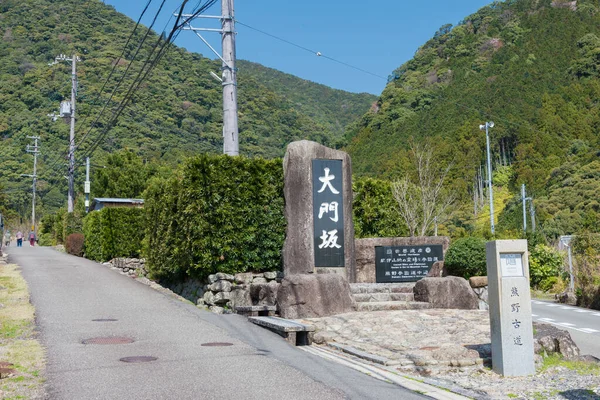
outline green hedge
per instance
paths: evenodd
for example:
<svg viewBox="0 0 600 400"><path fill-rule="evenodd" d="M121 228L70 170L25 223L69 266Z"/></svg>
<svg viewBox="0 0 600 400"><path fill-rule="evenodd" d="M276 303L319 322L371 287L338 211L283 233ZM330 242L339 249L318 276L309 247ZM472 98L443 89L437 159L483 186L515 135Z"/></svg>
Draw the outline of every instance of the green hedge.
<svg viewBox="0 0 600 400"><path fill-rule="evenodd" d="M83 230L85 238L85 256L90 259L103 262L116 257L129 257L136 258L140 256L144 232L144 210L137 208L105 208L99 211L94 211L90 213L84 218L83 225Z"/></svg>
<svg viewBox="0 0 600 400"><path fill-rule="evenodd" d="M477 237L466 237L457 240L451 244L445 256L444 264L449 275L458 276L468 279L473 276L487 276L486 255L486 243L485 239Z"/></svg>
<svg viewBox="0 0 600 400"><path fill-rule="evenodd" d="M380 180L369 178L359 178L353 180L353 218L356 238L407 236L408 233L405 222L402 220L398 211L398 205L393 196L390 181Z"/></svg>
<svg viewBox="0 0 600 400"><path fill-rule="evenodd" d="M247 271L275 270L281 268L281 257L286 225L284 213L282 160L249 159L242 157L216 156L202 155L186 161L173 178L152 181L145 195L146 224L145 251L149 272L154 279L177 280L186 275L200 278L215 272L237 273Z"/></svg>

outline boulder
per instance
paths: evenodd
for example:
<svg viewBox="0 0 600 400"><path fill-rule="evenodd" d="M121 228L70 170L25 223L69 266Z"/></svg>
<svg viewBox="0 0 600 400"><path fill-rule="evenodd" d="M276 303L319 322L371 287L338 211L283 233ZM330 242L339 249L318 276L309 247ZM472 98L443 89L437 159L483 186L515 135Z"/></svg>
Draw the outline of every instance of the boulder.
<svg viewBox="0 0 600 400"><path fill-rule="evenodd" d="M264 274L264 278L268 280L273 280L277 278L277 273L276 271L272 271L270 272L265 272Z"/></svg>
<svg viewBox="0 0 600 400"><path fill-rule="evenodd" d="M472 288L479 288L483 287L488 286L488 280L487 276L475 276L477 277L473 277L469 278L469 283Z"/></svg>
<svg viewBox="0 0 600 400"><path fill-rule="evenodd" d="M229 304L231 309L235 310L235 307L240 306L249 306L253 305L252 300L250 294L250 290L243 286L234 286L230 294L230 300Z"/></svg>
<svg viewBox="0 0 600 400"><path fill-rule="evenodd" d="M277 298L277 294L280 284L275 281L272 281L268 283L260 283L256 284L254 283L250 285L250 296L252 301L252 305L276 305Z"/></svg>
<svg viewBox="0 0 600 400"><path fill-rule="evenodd" d="M427 277L442 277L446 275L446 271L444 267L444 261L436 261L438 262L434 262L427 275Z"/></svg>
<svg viewBox="0 0 600 400"><path fill-rule="evenodd" d="M224 280L219 280L209 285L209 289L214 292L230 292L232 287L232 283L228 281Z"/></svg>
<svg viewBox="0 0 600 400"><path fill-rule="evenodd" d="M555 295L556 300L560 303L563 303L569 305L575 306L577 303L577 298L575 294L571 291L565 291L565 292L558 294Z"/></svg>
<svg viewBox="0 0 600 400"><path fill-rule="evenodd" d="M212 274L208 276L208 280L211 284L215 282L216 282L217 279L215 274Z"/></svg>
<svg viewBox="0 0 600 400"><path fill-rule="evenodd" d="M301 318L322 317L354 311L354 302L351 296L348 282L344 276L339 274L295 274L284 277L277 293L277 304L281 317L294 319Z"/></svg>
<svg viewBox="0 0 600 400"><path fill-rule="evenodd" d="M225 310L223 307L215 306L210 306L209 309L212 313L219 314L224 314Z"/></svg>
<svg viewBox="0 0 600 400"><path fill-rule="evenodd" d="M267 279L263 277L254 277L252 283L253 284L265 284L267 283Z"/></svg>
<svg viewBox="0 0 600 400"><path fill-rule="evenodd" d="M251 283L253 278L253 274L250 272L246 272L248 273L240 273L236 274L234 278L234 282L237 284L247 284Z"/></svg>
<svg viewBox="0 0 600 400"><path fill-rule="evenodd" d="M474 310L479 309L479 299L471 288L467 280L460 277L448 276L449 277L439 278L427 277L420 280L415 284L414 291L414 295L415 301L428 302L435 308L450 309L470 309Z"/></svg>
<svg viewBox="0 0 600 400"><path fill-rule="evenodd" d="M234 276L232 275L219 272L215 276L216 280L221 280L234 281Z"/></svg>
<svg viewBox="0 0 600 400"><path fill-rule="evenodd" d="M554 353L558 353L567 359L575 359L579 356L580 352L579 348L572 339L568 331L560 329L552 325L534 322L534 350L536 354L542 355L545 353L549 354Z"/></svg>
<svg viewBox="0 0 600 400"><path fill-rule="evenodd" d="M231 298L231 292L218 292L214 297L214 304L219 305L223 305L228 303Z"/></svg>
<svg viewBox="0 0 600 400"><path fill-rule="evenodd" d="M209 305L214 305L214 295L211 291L207 291L206 293L205 291L203 298L204 304Z"/></svg>

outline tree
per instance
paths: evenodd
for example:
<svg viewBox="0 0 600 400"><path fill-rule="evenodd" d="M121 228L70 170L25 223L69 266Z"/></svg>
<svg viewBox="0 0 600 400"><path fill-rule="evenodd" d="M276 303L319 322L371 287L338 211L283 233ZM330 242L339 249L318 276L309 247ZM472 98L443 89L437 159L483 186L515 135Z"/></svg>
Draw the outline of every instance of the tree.
<svg viewBox="0 0 600 400"><path fill-rule="evenodd" d="M420 236L425 236L436 218L439 222L446 217L446 212L455 200L455 196L445 191L443 185L452 164L448 164L444 169L437 169L433 161L433 152L430 146L424 145L415 145L411 149L416 174L414 177L406 176L392 183L392 189L393 195L398 204L398 211L408 227L411 238L418 232Z"/></svg>

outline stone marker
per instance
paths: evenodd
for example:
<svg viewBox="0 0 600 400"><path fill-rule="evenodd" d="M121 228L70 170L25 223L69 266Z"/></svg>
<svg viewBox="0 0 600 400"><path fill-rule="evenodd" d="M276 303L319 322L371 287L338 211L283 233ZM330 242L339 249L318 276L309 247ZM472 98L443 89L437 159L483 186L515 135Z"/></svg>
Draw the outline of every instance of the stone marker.
<svg viewBox="0 0 600 400"><path fill-rule="evenodd" d="M284 277L277 293L277 302L280 314L287 318L298 318L316 316L323 316L352 311L354 303L350 294L348 280L353 281L355 269L354 242L354 231L352 217L352 190L350 157L347 153L331 149L311 141L300 141L289 144L284 159L284 192L286 207L287 230L283 251Z"/></svg>
<svg viewBox="0 0 600 400"><path fill-rule="evenodd" d="M491 330L492 358L492 367L496 373L506 376L521 376L535 374L533 334L529 280L527 240L498 240L492 242L488 242L486 248L489 299L489 310Z"/></svg>

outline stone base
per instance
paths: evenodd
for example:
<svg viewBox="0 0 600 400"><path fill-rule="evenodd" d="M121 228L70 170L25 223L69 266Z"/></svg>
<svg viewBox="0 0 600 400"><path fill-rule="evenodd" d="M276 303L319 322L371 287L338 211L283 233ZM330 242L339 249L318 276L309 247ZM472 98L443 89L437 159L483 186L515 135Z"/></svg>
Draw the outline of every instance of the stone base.
<svg viewBox="0 0 600 400"><path fill-rule="evenodd" d="M350 293L350 287L345 277L339 274L297 274L285 276L277 293L277 301L281 317L294 319L301 318L322 317L354 311L355 305Z"/></svg>

